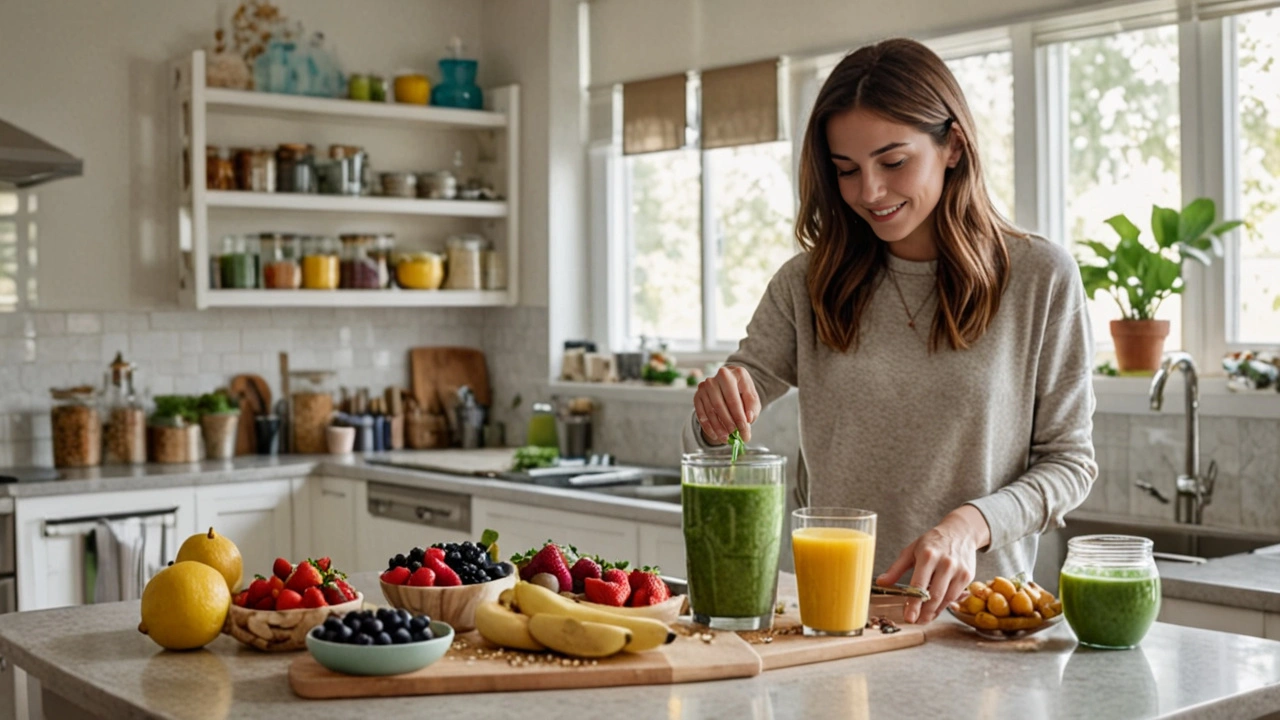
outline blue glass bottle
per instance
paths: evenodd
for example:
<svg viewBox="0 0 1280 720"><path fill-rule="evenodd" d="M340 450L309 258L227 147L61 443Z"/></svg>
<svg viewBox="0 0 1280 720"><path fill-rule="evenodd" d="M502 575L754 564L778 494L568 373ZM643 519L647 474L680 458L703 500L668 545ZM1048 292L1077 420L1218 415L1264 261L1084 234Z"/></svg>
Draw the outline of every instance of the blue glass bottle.
<svg viewBox="0 0 1280 720"><path fill-rule="evenodd" d="M475 84L478 62L472 59L442 58L438 62L443 82L436 85L431 92L431 104L436 106L472 109L481 109L483 105L483 94L481 88Z"/></svg>

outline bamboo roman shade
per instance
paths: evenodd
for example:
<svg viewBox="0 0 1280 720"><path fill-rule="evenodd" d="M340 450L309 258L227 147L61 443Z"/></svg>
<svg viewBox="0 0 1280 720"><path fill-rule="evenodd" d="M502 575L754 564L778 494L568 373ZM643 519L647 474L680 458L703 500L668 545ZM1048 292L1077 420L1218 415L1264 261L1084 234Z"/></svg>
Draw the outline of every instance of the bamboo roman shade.
<svg viewBox="0 0 1280 720"><path fill-rule="evenodd" d="M684 146L687 120L686 74L681 74L641 81L625 83L623 87L623 154L628 155L677 149Z"/></svg>
<svg viewBox="0 0 1280 720"><path fill-rule="evenodd" d="M778 60L769 60L704 71L701 75L701 147L705 149L728 147L775 141L780 137L779 109Z"/></svg>

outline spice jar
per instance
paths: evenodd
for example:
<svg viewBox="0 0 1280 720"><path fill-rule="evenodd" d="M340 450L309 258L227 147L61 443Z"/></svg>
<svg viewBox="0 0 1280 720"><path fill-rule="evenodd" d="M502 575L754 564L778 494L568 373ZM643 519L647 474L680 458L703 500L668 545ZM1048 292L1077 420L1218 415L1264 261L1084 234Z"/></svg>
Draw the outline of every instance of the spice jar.
<svg viewBox="0 0 1280 720"><path fill-rule="evenodd" d="M1156 618L1161 605L1161 585L1158 570L1153 557L1153 542L1148 538L1117 535L1090 535L1071 538L1068 542L1068 553L1060 574L1059 595L1063 612L1080 642L1089 646L1111 649L1131 648L1139 644Z"/></svg>
<svg viewBox="0 0 1280 720"><path fill-rule="evenodd" d="M280 144L276 151L277 173L277 189L281 192L306 193L316 193L317 187L312 145L300 143Z"/></svg>
<svg viewBox="0 0 1280 720"><path fill-rule="evenodd" d="M104 464L141 464L146 462L146 420L145 413L135 394L133 381L134 365L125 361L118 352L107 375L105 406L107 410L107 419L104 429Z"/></svg>
<svg viewBox="0 0 1280 720"><path fill-rule="evenodd" d="M482 286L482 276L481 255L488 243L483 236L472 234L465 234L450 237L446 243L446 275L444 287L448 289L479 290Z"/></svg>
<svg viewBox="0 0 1280 720"><path fill-rule="evenodd" d="M222 238L222 248L219 254L219 263L221 279L220 287L226 289L251 289L259 287L258 278L259 243L258 238L251 236L229 235Z"/></svg>
<svg viewBox="0 0 1280 720"><path fill-rule="evenodd" d="M362 191L362 181L367 155L361 147L335 144L329 147L329 161L322 163L318 163L316 168L319 182L319 193L326 194L358 196Z"/></svg>
<svg viewBox="0 0 1280 720"><path fill-rule="evenodd" d="M402 288L418 290L435 290L439 288L444 276L443 260L439 254L424 251L397 255L395 267L397 284Z"/></svg>
<svg viewBox="0 0 1280 720"><path fill-rule="evenodd" d="M263 233L259 235L261 264L263 273L263 287L270 289L298 289L302 283L302 274L298 238L291 234Z"/></svg>
<svg viewBox="0 0 1280 720"><path fill-rule="evenodd" d="M243 148L237 150L235 158L236 182L240 190L258 192L276 192L276 160L274 152L270 149L258 148Z"/></svg>
<svg viewBox="0 0 1280 720"><path fill-rule="evenodd" d="M334 405L331 384L335 374L329 371L298 371L290 373L290 384L294 389L291 399L292 405L293 451L302 454L314 454L326 452L327 446L326 430L334 410Z"/></svg>
<svg viewBox="0 0 1280 720"><path fill-rule="evenodd" d="M50 389L54 404L51 411L54 465L59 468L74 467L91 467L99 465L101 460L102 428L95 391L90 385L64 389Z"/></svg>
<svg viewBox="0 0 1280 720"><path fill-rule="evenodd" d="M387 84L385 79L382 75L370 74L368 78L369 82L369 100L375 102L387 102Z"/></svg>
<svg viewBox="0 0 1280 720"><path fill-rule="evenodd" d="M342 257L340 271L340 289L380 289L382 285L378 264L370 254L377 236L371 235L345 234L340 236L342 244Z"/></svg>
<svg viewBox="0 0 1280 720"><path fill-rule="evenodd" d="M340 263L338 247L333 238L318 236L306 238L302 241L302 287L306 289L321 290L332 290L339 288L340 274Z"/></svg>
<svg viewBox="0 0 1280 720"><path fill-rule="evenodd" d="M235 168L228 149L210 145L206 149L206 168L207 190L236 190Z"/></svg>
<svg viewBox="0 0 1280 720"><path fill-rule="evenodd" d="M391 287L392 258L395 246L395 237L391 234L382 234L377 236L369 252L369 256L374 262L378 270L379 288L387 288Z"/></svg>
<svg viewBox="0 0 1280 720"><path fill-rule="evenodd" d="M422 173L417 176L418 193L419 197L430 199L455 199L458 194L458 184L455 175L447 169L433 172Z"/></svg>
<svg viewBox="0 0 1280 720"><path fill-rule="evenodd" d="M410 198L415 197L418 186L418 178L414 174L406 172L385 172L380 175L383 196Z"/></svg>
<svg viewBox="0 0 1280 720"><path fill-rule="evenodd" d="M366 101L370 100L370 83L369 76L359 73L354 73L348 76L348 98L352 100Z"/></svg>

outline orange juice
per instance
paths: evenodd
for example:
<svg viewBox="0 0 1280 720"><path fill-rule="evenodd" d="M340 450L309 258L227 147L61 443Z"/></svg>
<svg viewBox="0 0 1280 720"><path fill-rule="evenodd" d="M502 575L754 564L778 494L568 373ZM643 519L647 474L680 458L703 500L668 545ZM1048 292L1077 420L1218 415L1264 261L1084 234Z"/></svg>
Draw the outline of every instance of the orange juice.
<svg viewBox="0 0 1280 720"><path fill-rule="evenodd" d="M806 527L793 530L792 543L802 625L812 630L834 633L859 633L867 622L875 547L875 536L851 528L829 527Z"/></svg>

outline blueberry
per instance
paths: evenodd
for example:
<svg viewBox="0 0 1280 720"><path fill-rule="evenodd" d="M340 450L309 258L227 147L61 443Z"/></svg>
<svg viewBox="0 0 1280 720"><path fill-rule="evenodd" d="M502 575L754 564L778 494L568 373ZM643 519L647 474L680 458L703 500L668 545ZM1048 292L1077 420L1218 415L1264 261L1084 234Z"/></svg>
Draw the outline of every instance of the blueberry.
<svg viewBox="0 0 1280 720"><path fill-rule="evenodd" d="M424 640L430 640L434 638L434 634L429 627L421 631L423 641Z"/></svg>
<svg viewBox="0 0 1280 720"><path fill-rule="evenodd" d="M323 627L317 626L310 631L310 634L318 638L322 637L325 631Z"/></svg>
<svg viewBox="0 0 1280 720"><path fill-rule="evenodd" d="M356 632L353 629L345 625L339 625L337 630L332 631L335 637L335 641L340 642L349 642Z"/></svg>
<svg viewBox="0 0 1280 720"><path fill-rule="evenodd" d="M397 566L396 562L395 557L391 557L388 561L388 565L387 569L390 570L395 569Z"/></svg>
<svg viewBox="0 0 1280 720"><path fill-rule="evenodd" d="M418 632L428 627L429 623L427 618L419 616L412 618L407 625L411 632Z"/></svg>
<svg viewBox="0 0 1280 720"><path fill-rule="evenodd" d="M332 632L343 626L342 620L335 616L331 616L325 620L323 626L326 631Z"/></svg>
<svg viewBox="0 0 1280 720"><path fill-rule="evenodd" d="M414 547L410 552L408 556L410 560L421 560L425 556L425 552L423 548L419 547Z"/></svg>
<svg viewBox="0 0 1280 720"><path fill-rule="evenodd" d="M420 561L413 561L409 563L408 569L409 569L411 573L416 573L423 565Z"/></svg>
<svg viewBox="0 0 1280 720"><path fill-rule="evenodd" d="M382 632L384 626L381 621L375 618L376 619L368 619L363 621L360 628L361 632L371 636Z"/></svg>
<svg viewBox="0 0 1280 720"><path fill-rule="evenodd" d="M429 639L424 633L424 631L417 631L411 633L411 642L421 642Z"/></svg>
<svg viewBox="0 0 1280 720"><path fill-rule="evenodd" d="M399 627L391 636L392 642L395 644L404 644L412 642L412 635L410 631L403 627Z"/></svg>
<svg viewBox="0 0 1280 720"><path fill-rule="evenodd" d="M490 581L492 579L486 571L481 570L476 573L475 578L478 583L482 583Z"/></svg>
<svg viewBox="0 0 1280 720"><path fill-rule="evenodd" d="M363 621L360 613L348 613L343 619L343 624L349 628L353 629L357 629L361 626Z"/></svg>
<svg viewBox="0 0 1280 720"><path fill-rule="evenodd" d="M379 632L374 639L374 643L377 645L392 645L392 639L390 635L385 632Z"/></svg>
<svg viewBox="0 0 1280 720"><path fill-rule="evenodd" d="M407 625L413 617L412 613L405 609L402 608L397 610L397 614L398 614L401 620L402 624Z"/></svg>
<svg viewBox="0 0 1280 720"><path fill-rule="evenodd" d="M452 563L456 562L461 560L461 553L456 550L451 550L446 553L446 559L452 567Z"/></svg>
<svg viewBox="0 0 1280 720"><path fill-rule="evenodd" d="M356 633L352 638L351 642L356 645L373 645L373 638L366 634L362 633Z"/></svg>

